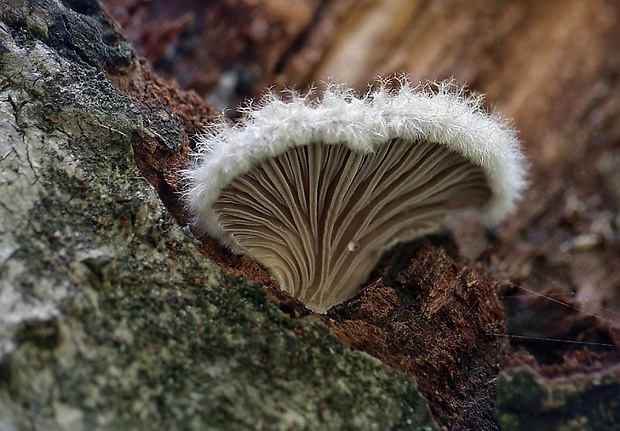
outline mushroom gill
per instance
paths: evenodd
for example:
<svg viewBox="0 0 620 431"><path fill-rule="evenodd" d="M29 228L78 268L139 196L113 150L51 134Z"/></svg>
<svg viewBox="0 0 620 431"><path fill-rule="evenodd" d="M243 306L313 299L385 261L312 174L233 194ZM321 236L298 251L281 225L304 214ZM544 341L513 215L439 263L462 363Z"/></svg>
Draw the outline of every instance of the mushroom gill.
<svg viewBox="0 0 620 431"><path fill-rule="evenodd" d="M387 81L360 97L342 86L328 85L321 97L314 101L294 93L287 101L269 93L261 104L244 108L242 119L234 125L223 122L210 125L208 132L199 137L195 165L184 173L188 182L185 197L197 228L217 239L237 253L246 254L266 267L284 289L316 311L322 311L355 295L385 250L397 243L427 234L441 226L447 215L466 208L476 208L490 221L497 221L510 211L526 185L526 163L514 131L500 118L482 111L479 98L464 97L462 91L444 83L437 84L436 88L412 86L402 79L397 89L387 88L393 84Z"/></svg>
<svg viewBox="0 0 620 431"><path fill-rule="evenodd" d="M224 229L258 262L268 268L283 290L298 298L313 310L320 312L353 296L375 266L384 251L396 243L409 240L437 229L448 213L470 207L482 207L492 194L482 169L445 147L425 141L413 143L394 138L367 154L356 152L342 145L314 144L292 148L280 156L265 160L227 185L213 207Z"/></svg>

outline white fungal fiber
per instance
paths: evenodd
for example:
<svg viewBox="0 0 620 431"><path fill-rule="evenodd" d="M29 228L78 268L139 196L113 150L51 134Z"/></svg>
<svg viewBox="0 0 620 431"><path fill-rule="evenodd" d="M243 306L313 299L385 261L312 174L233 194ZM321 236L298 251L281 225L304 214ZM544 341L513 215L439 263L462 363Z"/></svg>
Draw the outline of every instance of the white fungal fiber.
<svg viewBox="0 0 620 431"><path fill-rule="evenodd" d="M515 133L504 120L482 110L480 97L467 97L450 83L414 87L405 80L400 80L395 90L388 80L360 97L343 85L329 84L318 101L294 93L284 100L270 92L257 107L250 105L243 109L243 117L234 127L222 121L199 138L195 167L185 172L189 184L186 200L198 227L236 252L248 254L267 267L283 288L319 312L353 295L386 248L435 230L445 217L454 211L471 207L478 208L491 221L497 221L510 211L526 186L526 164Z"/></svg>

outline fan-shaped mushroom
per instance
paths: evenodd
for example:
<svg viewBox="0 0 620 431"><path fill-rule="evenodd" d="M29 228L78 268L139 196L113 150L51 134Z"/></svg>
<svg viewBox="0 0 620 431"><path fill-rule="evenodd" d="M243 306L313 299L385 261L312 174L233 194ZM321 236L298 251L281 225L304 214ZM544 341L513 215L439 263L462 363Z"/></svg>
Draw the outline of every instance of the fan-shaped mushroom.
<svg viewBox="0 0 620 431"><path fill-rule="evenodd" d="M186 197L198 226L236 252L247 254L267 268L282 288L305 303L308 307L320 312L353 296L367 277L384 251L399 242L410 240L438 229L448 214L467 208L478 208L492 220L498 220L511 209L525 186L525 162L514 133L503 120L482 111L479 99L465 97L448 84L439 84L434 91L401 82L398 90L388 90L385 85L358 98L352 91L335 85L328 86L320 100L314 102L297 94L285 101L270 94L259 108L246 107L243 119L234 127L223 123L199 139L196 167L186 172L190 185Z"/></svg>

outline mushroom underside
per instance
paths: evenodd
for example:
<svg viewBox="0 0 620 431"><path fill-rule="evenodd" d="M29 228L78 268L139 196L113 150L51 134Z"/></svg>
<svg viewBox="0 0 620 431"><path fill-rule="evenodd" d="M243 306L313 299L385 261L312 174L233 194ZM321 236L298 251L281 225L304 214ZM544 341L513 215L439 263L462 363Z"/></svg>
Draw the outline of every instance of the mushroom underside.
<svg viewBox="0 0 620 431"><path fill-rule="evenodd" d="M355 295L384 252L395 244L427 234L437 229L448 214L459 210L485 206L492 194L483 170L460 155L439 144L426 141L410 142L396 137L381 145L372 153L357 152L344 145L317 143L291 148L279 156L261 162L226 186L212 208L223 228L248 255L267 268L283 290L298 298L313 310L321 312Z"/></svg>

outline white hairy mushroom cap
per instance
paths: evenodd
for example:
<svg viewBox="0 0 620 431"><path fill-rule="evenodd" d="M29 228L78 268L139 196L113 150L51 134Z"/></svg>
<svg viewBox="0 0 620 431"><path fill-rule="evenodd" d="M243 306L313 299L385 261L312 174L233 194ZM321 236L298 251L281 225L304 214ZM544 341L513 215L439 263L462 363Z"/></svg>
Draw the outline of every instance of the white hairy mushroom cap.
<svg viewBox="0 0 620 431"><path fill-rule="evenodd" d="M526 185L526 164L514 131L501 118L485 113L480 106L480 98L466 97L449 83L430 87L413 87L403 79L397 90L387 89L387 82L361 96L338 85L328 85L319 102L294 94L286 101L270 93L258 107L245 107L243 119L235 127L223 122L199 138L196 165L185 173L189 183L186 199L198 227L238 253L245 253L266 267L282 288L303 301L308 307L320 312L355 295L385 250L396 244L438 230L447 215L462 209L478 208L492 221L497 221L510 211Z"/></svg>

